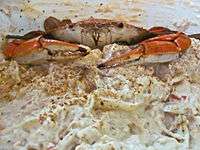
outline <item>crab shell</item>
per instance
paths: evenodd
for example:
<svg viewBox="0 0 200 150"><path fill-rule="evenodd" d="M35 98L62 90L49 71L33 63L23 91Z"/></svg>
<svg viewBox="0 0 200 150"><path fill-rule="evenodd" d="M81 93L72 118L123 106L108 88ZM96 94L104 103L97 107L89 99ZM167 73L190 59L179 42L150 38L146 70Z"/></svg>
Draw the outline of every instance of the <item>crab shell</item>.
<svg viewBox="0 0 200 150"><path fill-rule="evenodd" d="M151 36L152 34L146 30L124 22L105 19L96 19L92 17L86 20L81 21L74 23L73 23L69 20L63 20L61 21L53 17L50 17L45 20L44 25L45 31L49 34L51 34L55 39L62 40L75 43L78 43L89 46L91 48L101 48L106 45L116 42L137 43Z"/></svg>

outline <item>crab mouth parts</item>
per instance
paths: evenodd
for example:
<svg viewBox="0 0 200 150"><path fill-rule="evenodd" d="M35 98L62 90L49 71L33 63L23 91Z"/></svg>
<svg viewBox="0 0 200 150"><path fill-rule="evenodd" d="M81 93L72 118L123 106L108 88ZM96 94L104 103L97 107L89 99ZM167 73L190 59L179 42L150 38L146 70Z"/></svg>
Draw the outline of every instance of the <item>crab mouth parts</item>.
<svg viewBox="0 0 200 150"><path fill-rule="evenodd" d="M101 48L104 46L101 46L102 41L103 43L105 42L106 44L110 44L112 41L112 35L110 29L106 28L102 28L104 29L95 27L94 28L84 29L81 30L81 43L85 43L83 42L88 43L86 42L88 39L88 37L92 38L92 40L94 44L94 48Z"/></svg>

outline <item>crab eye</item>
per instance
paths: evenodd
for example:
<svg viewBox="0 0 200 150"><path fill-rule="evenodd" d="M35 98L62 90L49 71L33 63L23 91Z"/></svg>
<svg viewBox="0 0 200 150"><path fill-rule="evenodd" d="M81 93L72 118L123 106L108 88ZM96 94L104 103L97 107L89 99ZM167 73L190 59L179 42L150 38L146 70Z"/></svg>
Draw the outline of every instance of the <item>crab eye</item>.
<svg viewBox="0 0 200 150"><path fill-rule="evenodd" d="M122 22L118 24L119 29L120 28L123 28L124 26L124 24Z"/></svg>

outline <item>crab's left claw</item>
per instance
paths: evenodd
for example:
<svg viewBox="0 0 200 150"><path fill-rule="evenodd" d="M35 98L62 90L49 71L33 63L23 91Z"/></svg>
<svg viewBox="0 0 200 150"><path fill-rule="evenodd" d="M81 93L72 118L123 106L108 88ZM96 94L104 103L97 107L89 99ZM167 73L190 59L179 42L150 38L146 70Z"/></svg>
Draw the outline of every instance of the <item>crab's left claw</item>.
<svg viewBox="0 0 200 150"><path fill-rule="evenodd" d="M152 38L146 40L140 43L129 50L125 50L120 52L115 52L109 59L102 63L97 66L99 68L106 68L114 66L125 63L126 62L139 60L143 63L153 63L157 62L159 63L168 62L177 58L178 58L181 53L185 52L185 50L189 48L191 44L191 41L189 37L183 33L178 32L178 33L165 34Z"/></svg>
<svg viewBox="0 0 200 150"><path fill-rule="evenodd" d="M119 65L132 60L138 60L143 54L143 47L140 45L136 45L132 50L131 48L128 50L122 50L118 52L114 52L110 58L104 62L97 65L97 67L101 69L102 68L107 68Z"/></svg>

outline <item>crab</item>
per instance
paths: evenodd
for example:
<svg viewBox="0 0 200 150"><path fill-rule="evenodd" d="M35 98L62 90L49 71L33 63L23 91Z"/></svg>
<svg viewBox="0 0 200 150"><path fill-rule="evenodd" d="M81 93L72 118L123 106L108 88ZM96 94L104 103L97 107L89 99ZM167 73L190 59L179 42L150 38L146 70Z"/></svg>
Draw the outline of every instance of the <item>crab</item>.
<svg viewBox="0 0 200 150"><path fill-rule="evenodd" d="M59 60L73 60L87 55L90 51L90 49L98 48L102 49L106 45L114 43L120 43L130 45L128 49L118 51L111 54L109 58L97 65L98 68L107 68L131 61L151 62L167 62L176 59L190 47L191 41L187 35L181 32L173 31L164 27L154 27L148 30L120 21L90 18L85 20L74 23L71 20L67 19L61 21L53 17L48 17L44 22L44 26L45 32L41 31L33 31L21 36L8 35L7 38L15 40L8 42L4 50L5 57L21 60L29 61L48 60L46 61Z"/></svg>

